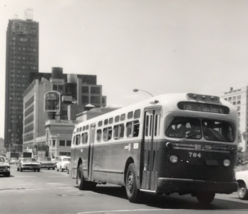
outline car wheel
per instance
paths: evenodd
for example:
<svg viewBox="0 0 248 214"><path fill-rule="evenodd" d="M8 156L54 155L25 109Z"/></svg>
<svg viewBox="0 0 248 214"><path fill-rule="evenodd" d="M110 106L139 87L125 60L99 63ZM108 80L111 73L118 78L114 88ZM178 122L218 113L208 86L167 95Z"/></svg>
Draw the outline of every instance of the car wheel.
<svg viewBox="0 0 248 214"><path fill-rule="evenodd" d="M203 192L198 194L196 195L198 196L196 196L199 203L203 205L209 205L213 200L215 196L215 193L209 192Z"/></svg>
<svg viewBox="0 0 248 214"><path fill-rule="evenodd" d="M55 167L52 169L55 170Z"/></svg>
<svg viewBox="0 0 248 214"><path fill-rule="evenodd" d="M40 172L40 169L38 169L37 172Z"/></svg>
<svg viewBox="0 0 248 214"><path fill-rule="evenodd" d="M60 171L63 172L63 170L61 166L60 167Z"/></svg>
<svg viewBox="0 0 248 214"><path fill-rule="evenodd" d="M17 171L19 171L19 167L17 167Z"/></svg>
<svg viewBox="0 0 248 214"><path fill-rule="evenodd" d="M50 168L47 169L50 170Z"/></svg>
<svg viewBox="0 0 248 214"><path fill-rule="evenodd" d="M238 197L242 200L248 199L248 192L247 187L244 181L238 181L238 189L237 194L238 192Z"/></svg>
<svg viewBox="0 0 248 214"><path fill-rule="evenodd" d="M22 170L24 169L20 168L20 172L24 171Z"/></svg>
<svg viewBox="0 0 248 214"><path fill-rule="evenodd" d="M35 172L36 172L35 168L34 171Z"/></svg>
<svg viewBox="0 0 248 214"><path fill-rule="evenodd" d="M130 202L136 203L140 201L141 197L141 193L139 189L137 188L136 181L136 173L134 163L130 164L127 170L126 177L126 191L127 197Z"/></svg>

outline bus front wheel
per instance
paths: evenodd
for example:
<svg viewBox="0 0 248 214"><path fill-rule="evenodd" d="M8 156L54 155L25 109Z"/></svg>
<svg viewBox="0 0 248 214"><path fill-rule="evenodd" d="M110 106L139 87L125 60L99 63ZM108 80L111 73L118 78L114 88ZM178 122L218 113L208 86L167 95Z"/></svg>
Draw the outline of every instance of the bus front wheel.
<svg viewBox="0 0 248 214"><path fill-rule="evenodd" d="M87 180L86 182L83 176L83 173L82 164L80 164L77 171L77 182L79 189L79 190L83 190L87 189Z"/></svg>
<svg viewBox="0 0 248 214"><path fill-rule="evenodd" d="M209 205L213 200L215 196L215 193L209 192L204 192L200 193L196 195L197 199L198 200L200 204L205 205Z"/></svg>
<svg viewBox="0 0 248 214"><path fill-rule="evenodd" d="M125 184L127 197L130 202L136 203L140 201L141 193L139 189L137 188L136 181L136 173L135 168L133 163L131 164L130 164L127 170L126 176L126 180Z"/></svg>
<svg viewBox="0 0 248 214"><path fill-rule="evenodd" d="M238 197L243 200L248 199L248 191L246 185L244 181L238 181L238 189L237 194L238 192Z"/></svg>

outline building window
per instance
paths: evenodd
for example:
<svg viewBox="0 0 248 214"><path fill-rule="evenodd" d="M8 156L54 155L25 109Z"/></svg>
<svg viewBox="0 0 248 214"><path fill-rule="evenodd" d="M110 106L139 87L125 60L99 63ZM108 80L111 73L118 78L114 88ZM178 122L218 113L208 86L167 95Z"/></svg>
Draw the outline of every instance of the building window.
<svg viewBox="0 0 248 214"><path fill-rule="evenodd" d="M89 97L87 96L82 96L82 102L84 103L88 103L89 101Z"/></svg>
<svg viewBox="0 0 248 214"><path fill-rule="evenodd" d="M59 146L65 146L65 141L64 140L60 140L59 142Z"/></svg>
<svg viewBox="0 0 248 214"><path fill-rule="evenodd" d="M89 91L89 87L87 86L82 86L82 93L87 93L88 95Z"/></svg>
<svg viewBox="0 0 248 214"><path fill-rule="evenodd" d="M100 87L91 87L91 94L100 94Z"/></svg>
<svg viewBox="0 0 248 214"><path fill-rule="evenodd" d="M67 141L67 145L66 143L67 146L71 146L71 141Z"/></svg>
<svg viewBox="0 0 248 214"><path fill-rule="evenodd" d="M55 147L56 143L55 139L54 141L53 139L53 147Z"/></svg>

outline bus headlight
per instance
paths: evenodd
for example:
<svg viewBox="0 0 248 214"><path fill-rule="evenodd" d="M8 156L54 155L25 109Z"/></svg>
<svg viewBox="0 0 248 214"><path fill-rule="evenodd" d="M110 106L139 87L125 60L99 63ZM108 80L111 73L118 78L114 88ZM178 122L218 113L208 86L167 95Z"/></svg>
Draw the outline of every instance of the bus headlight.
<svg viewBox="0 0 248 214"><path fill-rule="evenodd" d="M175 155L171 155L169 159L171 163L177 163L178 161L178 157Z"/></svg>
<svg viewBox="0 0 248 214"><path fill-rule="evenodd" d="M231 161L229 159L225 159L223 162L223 164L225 167L229 167L231 165Z"/></svg>

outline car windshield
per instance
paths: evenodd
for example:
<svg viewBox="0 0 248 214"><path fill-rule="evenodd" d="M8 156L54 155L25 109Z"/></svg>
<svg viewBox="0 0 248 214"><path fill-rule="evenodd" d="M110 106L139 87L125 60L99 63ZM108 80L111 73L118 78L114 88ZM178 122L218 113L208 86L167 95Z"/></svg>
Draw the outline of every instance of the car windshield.
<svg viewBox="0 0 248 214"><path fill-rule="evenodd" d="M0 162L5 162L5 159L2 157L0 157Z"/></svg>
<svg viewBox="0 0 248 214"><path fill-rule="evenodd" d="M202 135L206 140L214 141L233 142L234 140L234 130L232 126L228 122L224 121L213 120L207 119L201 119L203 120L192 118L178 117L173 120L169 126L166 131L166 136L174 138L202 139Z"/></svg>
<svg viewBox="0 0 248 214"><path fill-rule="evenodd" d="M23 162L36 162L36 160L32 158L23 158Z"/></svg>

